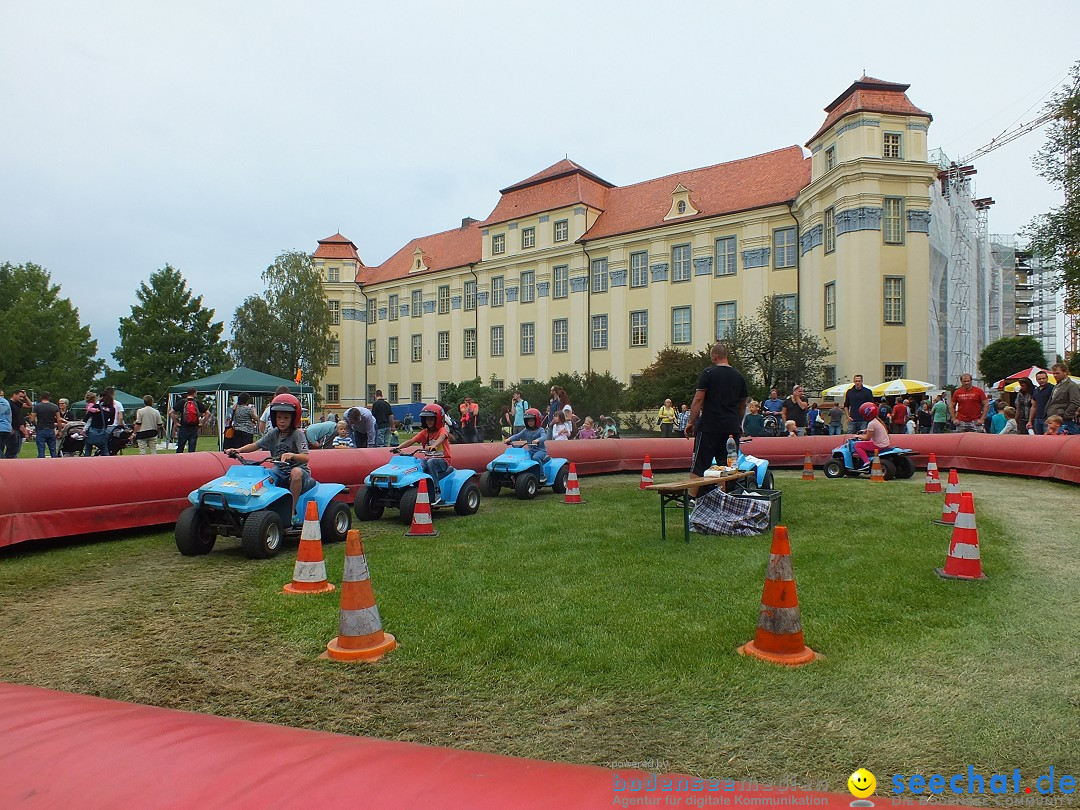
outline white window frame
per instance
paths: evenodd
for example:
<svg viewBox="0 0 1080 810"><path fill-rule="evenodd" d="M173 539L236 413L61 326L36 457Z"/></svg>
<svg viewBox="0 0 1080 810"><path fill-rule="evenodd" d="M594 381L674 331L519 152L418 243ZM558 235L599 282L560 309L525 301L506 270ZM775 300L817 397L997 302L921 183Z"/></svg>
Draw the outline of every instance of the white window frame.
<svg viewBox="0 0 1080 810"><path fill-rule="evenodd" d="M520 324L520 351L521 355L531 355L535 353L535 323L530 322Z"/></svg>
<svg viewBox="0 0 1080 810"><path fill-rule="evenodd" d="M505 253L505 234L494 234L491 238L491 249L492 255L500 255Z"/></svg>
<svg viewBox="0 0 1080 810"><path fill-rule="evenodd" d="M608 291L608 261L606 257L602 257L591 260L590 282L592 293L603 293Z"/></svg>
<svg viewBox="0 0 1080 810"><path fill-rule="evenodd" d="M836 149L835 145L832 146L828 147L824 150L825 173L835 168L837 164Z"/></svg>
<svg viewBox="0 0 1080 810"><path fill-rule="evenodd" d="M410 313L413 318L418 318L422 317L423 311L423 290L412 290L410 298Z"/></svg>
<svg viewBox="0 0 1080 810"><path fill-rule="evenodd" d="M903 325L906 319L905 304L905 278L901 276L884 276L883 281L883 320L886 325Z"/></svg>
<svg viewBox="0 0 1080 810"><path fill-rule="evenodd" d="M338 267L335 266L327 268L327 283L340 283L340 271Z"/></svg>
<svg viewBox="0 0 1080 810"><path fill-rule="evenodd" d="M463 356L467 359L474 359L477 355L477 349L476 328L467 328L463 330Z"/></svg>
<svg viewBox="0 0 1080 810"><path fill-rule="evenodd" d="M398 320L399 312L399 298L397 293L388 295L388 320L393 321Z"/></svg>
<svg viewBox="0 0 1080 810"><path fill-rule="evenodd" d="M330 319L331 325L340 325L341 319L340 300L328 300L328 304L330 313Z"/></svg>
<svg viewBox="0 0 1080 810"><path fill-rule="evenodd" d="M465 280L463 287L463 309L466 311L474 311L476 308L476 300L477 282L474 280Z"/></svg>
<svg viewBox="0 0 1080 810"><path fill-rule="evenodd" d="M603 350L608 348L608 317L606 314L592 315L591 328L591 348L594 350Z"/></svg>
<svg viewBox="0 0 1080 810"><path fill-rule="evenodd" d="M687 243L673 246L671 252L671 277L672 283L678 283L690 281L692 277L692 266L691 245Z"/></svg>
<svg viewBox="0 0 1080 810"><path fill-rule="evenodd" d="M526 271L522 271L519 278L519 299L521 303L532 303L535 299L535 271L530 270Z"/></svg>
<svg viewBox="0 0 1080 810"><path fill-rule="evenodd" d="M629 329L630 347L648 347L648 310L636 310L629 313Z"/></svg>
<svg viewBox="0 0 1080 810"><path fill-rule="evenodd" d="M836 329L837 310L836 303L836 281L824 284L824 291L823 313L824 317L824 329Z"/></svg>
<svg viewBox="0 0 1080 810"><path fill-rule="evenodd" d="M377 303L376 299L372 297L367 299L367 323L375 323L377 316Z"/></svg>
<svg viewBox="0 0 1080 810"><path fill-rule="evenodd" d="M335 403L340 402L340 384L326 384L326 401L329 403Z"/></svg>
<svg viewBox="0 0 1080 810"><path fill-rule="evenodd" d="M777 296L780 301L788 312L788 316L792 324L796 324L798 317L798 299L795 294Z"/></svg>
<svg viewBox="0 0 1080 810"><path fill-rule="evenodd" d="M728 307L730 307L731 317L723 319L725 324L734 325L737 323L738 314L737 301L725 301L723 302L716 302L714 309L714 324L715 340L720 341L727 339L727 332L729 327L725 327L722 331L720 326L721 320L721 307L724 307L726 312Z"/></svg>
<svg viewBox="0 0 1080 810"><path fill-rule="evenodd" d="M716 238L715 243L715 277L737 276L738 265L737 236L731 235ZM721 251L722 243L725 249Z"/></svg>
<svg viewBox="0 0 1080 810"><path fill-rule="evenodd" d="M505 333L504 326L500 325L491 326L490 337L491 357L500 357L504 355L505 347Z"/></svg>
<svg viewBox="0 0 1080 810"><path fill-rule="evenodd" d="M335 340L331 342L331 346L327 362L329 366L340 366L341 345L340 340Z"/></svg>
<svg viewBox="0 0 1080 810"><path fill-rule="evenodd" d="M504 277L500 275L491 277L491 285L490 292L491 298L490 305L493 307L500 307L504 306L505 300L505 281Z"/></svg>
<svg viewBox="0 0 1080 810"><path fill-rule="evenodd" d="M567 298L569 294L569 286L568 282L569 276L569 269L568 265L557 265L553 267L553 298L558 299Z"/></svg>
<svg viewBox="0 0 1080 810"><path fill-rule="evenodd" d="M421 332L416 334L412 334L410 343L411 347L411 362L423 362L423 336Z"/></svg>
<svg viewBox="0 0 1080 810"><path fill-rule="evenodd" d="M906 363L883 363L883 380L888 381L895 379L901 379L906 377Z"/></svg>
<svg viewBox="0 0 1080 810"><path fill-rule="evenodd" d="M630 288L639 288L648 286L649 262L649 255L648 251L635 251L630 253L629 261L630 276L629 283Z"/></svg>
<svg viewBox="0 0 1080 810"><path fill-rule="evenodd" d="M411 383L411 397L410 402L413 403L423 402L422 389L422 383Z"/></svg>
<svg viewBox="0 0 1080 810"><path fill-rule="evenodd" d="M399 388L398 383L389 383L388 386L387 396L389 403L398 403L399 399Z"/></svg>
<svg viewBox="0 0 1080 810"><path fill-rule="evenodd" d="M562 220L556 220L553 224L553 242L564 242L569 240L569 225L568 220L564 219Z"/></svg>
<svg viewBox="0 0 1080 810"><path fill-rule="evenodd" d="M553 353L563 353L568 351L568 318L560 318L552 320L552 349Z"/></svg>
<svg viewBox="0 0 1080 810"><path fill-rule="evenodd" d="M884 244L893 245L904 245L904 199L900 197L890 197L883 198L882 217L882 236Z"/></svg>
<svg viewBox="0 0 1080 810"><path fill-rule="evenodd" d="M836 245L835 208L830 207L825 209L824 214L823 233L824 251L826 255L835 251Z"/></svg>
<svg viewBox="0 0 1080 810"><path fill-rule="evenodd" d="M882 155L884 159L903 160L903 136L901 132L893 131L885 131L882 135ZM896 139L890 143L890 138Z"/></svg>
<svg viewBox="0 0 1080 810"><path fill-rule="evenodd" d="M377 361L377 343L375 338L369 338L367 341L367 365L376 365Z"/></svg>
<svg viewBox="0 0 1080 810"><path fill-rule="evenodd" d="M671 327L672 345L687 345L692 343L692 306L678 306L671 309Z"/></svg>
<svg viewBox="0 0 1080 810"><path fill-rule="evenodd" d="M391 336L388 340L388 363L393 364L397 364L399 360L399 338L396 336Z"/></svg>
<svg viewBox="0 0 1080 810"><path fill-rule="evenodd" d="M375 399L375 392L377 389L376 384L370 383L372 384L367 384L366 391L367 395L366 400L369 403L373 403Z"/></svg>
<svg viewBox="0 0 1080 810"><path fill-rule="evenodd" d="M530 249L535 247L535 241L536 234L535 227L521 228L521 249Z"/></svg>
<svg viewBox="0 0 1080 810"><path fill-rule="evenodd" d="M797 250L796 227L790 227L773 229L773 269L779 269L796 268Z"/></svg>
<svg viewBox="0 0 1080 810"><path fill-rule="evenodd" d="M438 314L448 314L450 311L450 285L440 285L437 289L437 310Z"/></svg>
<svg viewBox="0 0 1080 810"><path fill-rule="evenodd" d="M450 360L450 332L447 330L437 332L437 340L438 360Z"/></svg>

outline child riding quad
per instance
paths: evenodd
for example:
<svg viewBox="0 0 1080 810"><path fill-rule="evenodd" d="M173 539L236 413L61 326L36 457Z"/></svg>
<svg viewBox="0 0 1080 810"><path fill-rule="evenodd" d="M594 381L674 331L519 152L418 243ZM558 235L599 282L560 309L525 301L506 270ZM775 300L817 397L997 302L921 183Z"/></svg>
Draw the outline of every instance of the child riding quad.
<svg viewBox="0 0 1080 810"><path fill-rule="evenodd" d="M473 480L474 474L471 470L456 470L449 465L451 458L449 433L446 428L442 408L435 403L424 407L420 414L421 430L411 438L390 449L391 458L388 463L372 471L355 493L354 506L357 517L362 521L376 520L382 517L385 507L398 508L400 521L406 525L411 524L421 478L426 480L432 511L452 506L457 514L464 516L475 514L480 504L480 489ZM402 454L401 450L415 444L421 446L411 454Z"/></svg>
<svg viewBox="0 0 1080 810"><path fill-rule="evenodd" d="M502 487L512 488L519 499L532 499L540 486L550 485L555 494L565 494L568 475L567 459L561 458L550 458L545 451L546 432L540 427L541 415L538 409L532 408L525 411L523 418L525 428L506 439L504 443L512 447L487 465L487 471L480 476L480 491L486 496L497 497Z"/></svg>
<svg viewBox="0 0 1080 810"><path fill-rule="evenodd" d="M915 451L891 446L889 435L879 408L875 403L867 402L860 407L859 413L868 422L868 427L859 437L847 439L843 445L834 449L832 457L823 467L824 476L833 479L848 475L868 475L871 467L869 452L877 452L881 463L884 480L890 480L894 478L909 479L915 474L915 464L909 457Z"/></svg>
<svg viewBox="0 0 1080 810"><path fill-rule="evenodd" d="M188 495L192 505L180 515L175 530L176 547L185 557L210 553L219 535L240 537L244 554L252 558L268 558L279 552L283 536L300 534L307 503L313 501L318 505L322 539L326 542L343 542L351 525L351 515L346 503L332 499L346 488L340 484L319 484L312 479L307 468L307 444L303 430L299 429L301 406L296 396L281 393L269 406L274 426L258 442L228 450L226 454L242 463ZM240 453L257 449L271 450L271 458L258 462L240 458Z"/></svg>

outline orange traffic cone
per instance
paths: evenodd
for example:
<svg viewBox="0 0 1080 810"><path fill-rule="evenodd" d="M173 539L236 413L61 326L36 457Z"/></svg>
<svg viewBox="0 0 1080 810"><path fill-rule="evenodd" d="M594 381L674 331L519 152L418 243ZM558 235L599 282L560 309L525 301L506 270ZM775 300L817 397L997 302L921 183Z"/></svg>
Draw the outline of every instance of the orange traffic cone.
<svg viewBox="0 0 1080 810"><path fill-rule="evenodd" d="M361 661L374 662L397 646L395 636L383 632L381 620L374 598L367 561L364 552L359 531L354 529L347 533L341 594L341 607L339 617L339 635L326 644L326 651L319 658L350 662Z"/></svg>
<svg viewBox="0 0 1080 810"><path fill-rule="evenodd" d="M414 508L410 529L403 534L407 537L422 536L438 536L438 532L434 529L428 492L426 478L421 478L419 482L418 491Z"/></svg>
<svg viewBox="0 0 1080 810"><path fill-rule="evenodd" d="M569 466L569 472L566 484L565 498L563 504L579 504L583 503L579 489L578 480L575 463L571 462Z"/></svg>
<svg viewBox="0 0 1080 810"><path fill-rule="evenodd" d="M878 451L875 451L871 466L870 482L883 482L885 481L883 469L880 460Z"/></svg>
<svg viewBox="0 0 1080 810"><path fill-rule="evenodd" d="M924 494L941 493L942 489L935 454L930 452L926 473L927 476L924 488Z"/></svg>
<svg viewBox="0 0 1080 810"><path fill-rule="evenodd" d="M810 453L807 452L804 457L804 462L802 474L802 480L807 481L815 480L815 476Z"/></svg>
<svg viewBox="0 0 1080 810"><path fill-rule="evenodd" d="M814 661L818 655L804 643L796 586L790 560L790 545L786 526L777 526L774 530L769 562L762 597L757 628L753 640L737 649L740 654L752 656L769 662L791 666L800 666Z"/></svg>
<svg viewBox="0 0 1080 810"><path fill-rule="evenodd" d="M957 470L954 468L950 470L948 481L946 486L942 518L932 522L942 525L954 525L960 504L960 491Z"/></svg>
<svg viewBox="0 0 1080 810"><path fill-rule="evenodd" d="M960 505L955 517L954 527L946 562L944 568L935 569L937 574L943 578L974 580L987 579L981 568L978 534L976 526L972 493L965 492L960 494Z"/></svg>
<svg viewBox="0 0 1080 810"><path fill-rule="evenodd" d="M650 454L645 454L639 489L643 490L654 484L652 472Z"/></svg>
<svg viewBox="0 0 1080 810"><path fill-rule="evenodd" d="M293 581L283 586L282 593L294 595L305 595L327 593L333 591L335 586L327 581L327 576L321 541L321 530L318 512L318 505L313 501L309 501L307 505L294 570Z"/></svg>

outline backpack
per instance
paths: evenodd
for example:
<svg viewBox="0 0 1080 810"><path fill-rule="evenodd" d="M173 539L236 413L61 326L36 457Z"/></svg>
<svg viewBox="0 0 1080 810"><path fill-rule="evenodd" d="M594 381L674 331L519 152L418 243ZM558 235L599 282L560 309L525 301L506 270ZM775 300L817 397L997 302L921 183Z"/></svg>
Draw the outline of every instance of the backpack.
<svg viewBox="0 0 1080 810"><path fill-rule="evenodd" d="M199 424L199 412L197 404L194 399L188 398L185 402L183 413L183 424L186 426L195 426Z"/></svg>

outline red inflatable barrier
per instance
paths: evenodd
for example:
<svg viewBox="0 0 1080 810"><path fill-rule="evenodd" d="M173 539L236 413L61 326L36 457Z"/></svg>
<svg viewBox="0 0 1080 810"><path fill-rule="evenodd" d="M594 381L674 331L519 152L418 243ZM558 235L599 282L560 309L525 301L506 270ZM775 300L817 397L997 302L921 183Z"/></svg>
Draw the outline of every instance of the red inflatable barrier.
<svg viewBox="0 0 1080 810"><path fill-rule="evenodd" d="M749 796L763 804L786 802L848 807L851 796L805 791L747 793L738 782L699 780L697 791L686 776L651 777L643 772L547 762L289 728L126 703L18 685L0 684L0 807L85 808L300 808L469 808L477 810L488 808L600 808L647 804L686 807L719 804L722 795L735 805L737 796Z"/></svg>
<svg viewBox="0 0 1080 810"><path fill-rule="evenodd" d="M0 464L0 547L28 541L173 523L187 504L188 493L221 474L232 462L221 453L206 453L83 458L9 460ZM1080 437L1005 436L970 434L900 435L892 437L893 444L917 451L916 465L924 466L930 452L936 452L940 468L1051 478L1080 484ZM579 475L640 471L647 453L654 471L689 469L693 443L683 437L554 442L548 443L549 454L576 462ZM390 453L385 449L315 451L309 464L316 480L345 484L351 495L369 472L387 461ZM800 468L808 451L815 466L823 465L843 437L820 436L797 438L755 438L746 450L778 467ZM452 456L456 468L480 471L503 449L501 443L455 445Z"/></svg>

